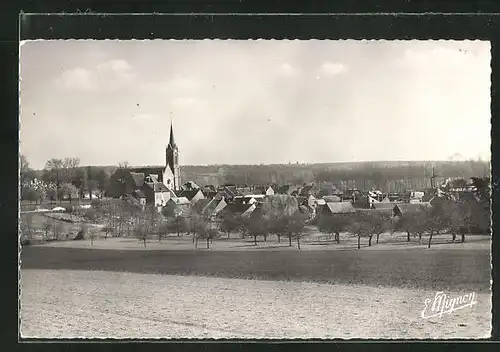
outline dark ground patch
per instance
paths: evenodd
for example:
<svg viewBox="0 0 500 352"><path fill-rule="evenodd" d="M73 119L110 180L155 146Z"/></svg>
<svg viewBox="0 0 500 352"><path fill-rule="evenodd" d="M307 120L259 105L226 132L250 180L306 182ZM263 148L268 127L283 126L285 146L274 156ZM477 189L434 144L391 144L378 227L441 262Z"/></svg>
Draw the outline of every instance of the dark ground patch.
<svg viewBox="0 0 500 352"><path fill-rule="evenodd" d="M326 251L308 251L298 252L274 251L222 252L166 250L124 250L102 250L44 247L24 247L21 255L22 269L62 269L118 271L159 274L208 276L250 279L308 281L335 284L363 284L377 286L406 287L423 289L486 292L490 289L490 256L488 250L426 250Z"/></svg>

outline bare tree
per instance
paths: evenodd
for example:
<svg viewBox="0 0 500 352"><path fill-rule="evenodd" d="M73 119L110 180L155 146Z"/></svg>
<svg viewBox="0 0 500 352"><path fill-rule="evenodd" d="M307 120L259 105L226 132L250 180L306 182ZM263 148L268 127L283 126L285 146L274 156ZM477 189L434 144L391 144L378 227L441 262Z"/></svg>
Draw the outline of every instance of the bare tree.
<svg viewBox="0 0 500 352"><path fill-rule="evenodd" d="M243 222L244 230L244 232L250 236L254 239L254 245L257 245L257 237L260 236L264 236L266 235L268 230L266 225L264 221L259 217L251 217L247 219Z"/></svg>
<svg viewBox="0 0 500 352"><path fill-rule="evenodd" d="M297 211L295 213L289 216L286 216L286 231L289 238L294 237L297 242L297 246L299 250L301 249L300 244L300 239L304 236L305 232L305 225L308 219L308 216Z"/></svg>
<svg viewBox="0 0 500 352"><path fill-rule="evenodd" d="M134 228L134 233L136 237L137 238L141 241L143 242L144 248L146 248L146 245L148 233L148 220L144 213L139 216L137 216Z"/></svg>
<svg viewBox="0 0 500 352"><path fill-rule="evenodd" d="M52 228L52 221L48 219L46 219L43 225L44 233L44 240L47 240L48 238L48 234L51 232Z"/></svg>
<svg viewBox="0 0 500 352"><path fill-rule="evenodd" d="M340 244L340 233L346 230L350 223L350 217L342 214L335 214L329 215L323 214L318 217L318 227L319 231L324 233L331 234L335 234L335 241Z"/></svg>
<svg viewBox="0 0 500 352"><path fill-rule="evenodd" d="M71 205L72 199L76 198L78 195L78 190L73 184L69 183L64 183L60 185L59 190L59 198L62 199L68 197Z"/></svg>
<svg viewBox="0 0 500 352"><path fill-rule="evenodd" d="M240 222L237 216L236 216L232 213L228 211L224 211L222 215L222 221L220 225L220 230L226 233L227 234L227 238L230 238L230 233L236 230L239 226Z"/></svg>
<svg viewBox="0 0 500 352"><path fill-rule="evenodd" d="M444 210L444 207L442 203L436 203L431 209L427 211L427 218L424 224L424 226L429 232L428 248L430 248L432 239L434 234L442 230L447 227L449 221Z"/></svg>
<svg viewBox="0 0 500 352"><path fill-rule="evenodd" d="M201 225L203 226L199 226L198 233L198 238L206 240L206 248L209 249L210 247L210 243L212 243L213 239L215 239L218 237L219 233L216 229L210 228L209 226L205 226ZM205 225L207 225L206 222Z"/></svg>

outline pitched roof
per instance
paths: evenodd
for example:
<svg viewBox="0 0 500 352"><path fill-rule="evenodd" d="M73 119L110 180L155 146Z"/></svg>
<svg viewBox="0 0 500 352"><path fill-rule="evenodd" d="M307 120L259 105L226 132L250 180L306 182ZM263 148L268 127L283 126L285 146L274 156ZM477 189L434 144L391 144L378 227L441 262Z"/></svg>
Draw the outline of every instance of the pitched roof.
<svg viewBox="0 0 500 352"><path fill-rule="evenodd" d="M189 205L190 203L190 202L187 198L183 197L175 197L177 198L172 198L168 201L178 205Z"/></svg>
<svg viewBox="0 0 500 352"><path fill-rule="evenodd" d="M225 185L224 190L229 192L232 197L235 197L233 196L237 195L237 190L236 186L226 186Z"/></svg>
<svg viewBox="0 0 500 352"><path fill-rule="evenodd" d="M350 202L340 202L336 203L334 202L332 203L326 203L325 207L327 207L330 212L334 214L343 213L354 213L355 209L354 208Z"/></svg>
<svg viewBox="0 0 500 352"><path fill-rule="evenodd" d="M144 183L145 175L144 173L132 172L130 172L130 174L137 188L138 187L142 187Z"/></svg>
<svg viewBox="0 0 500 352"><path fill-rule="evenodd" d="M204 208L210 204L208 203L211 203L213 199L204 198L204 199L199 200L196 204L197 207L203 211L206 209Z"/></svg>
<svg viewBox="0 0 500 352"><path fill-rule="evenodd" d="M314 185L309 185L301 188L299 194L303 196L307 196L314 191L313 190Z"/></svg>
<svg viewBox="0 0 500 352"><path fill-rule="evenodd" d="M211 185L206 185L202 187L202 191L205 192L215 193L217 192L217 188L216 190L215 186Z"/></svg>
<svg viewBox="0 0 500 352"><path fill-rule="evenodd" d="M226 204L228 205L224 208L234 214L239 213L244 213L248 210L254 205L252 204L244 204L236 203L232 203L230 204Z"/></svg>
<svg viewBox="0 0 500 352"><path fill-rule="evenodd" d="M183 186L184 189L187 190L197 190L201 188L197 185L197 184L192 181L187 181Z"/></svg>
<svg viewBox="0 0 500 352"><path fill-rule="evenodd" d="M175 195L172 190L171 190L165 186L162 182L154 182L152 183L145 183L146 186L150 188L155 192L170 192L174 197Z"/></svg>
<svg viewBox="0 0 500 352"><path fill-rule="evenodd" d="M192 190L184 190L180 192L179 197L184 197L188 199L188 200L192 200L200 191L199 189L196 189Z"/></svg>
<svg viewBox="0 0 500 352"><path fill-rule="evenodd" d="M143 191L139 189L133 191L133 195L137 198L146 198L146 197Z"/></svg>
<svg viewBox="0 0 500 352"><path fill-rule="evenodd" d="M405 203L397 204L396 207L402 212L400 213L416 212L431 206L428 202L423 202L421 203L415 203L413 204L409 203Z"/></svg>
<svg viewBox="0 0 500 352"><path fill-rule="evenodd" d="M252 194L252 192L250 188L248 187L238 187L240 188L236 188L236 192L239 194L244 196Z"/></svg>
<svg viewBox="0 0 500 352"><path fill-rule="evenodd" d="M319 205L325 205L326 203L327 202L323 199L316 199L316 203Z"/></svg>
<svg viewBox="0 0 500 352"><path fill-rule="evenodd" d="M203 211L206 213L211 214L217 213L219 212L227 206L227 204L222 198L221 200L211 199L208 205L206 205Z"/></svg>
<svg viewBox="0 0 500 352"><path fill-rule="evenodd" d="M325 202L329 203L336 202L341 202L341 198L337 196L333 195L329 196L323 196L322 198Z"/></svg>
<svg viewBox="0 0 500 352"><path fill-rule="evenodd" d="M394 209L394 207L398 204L392 203L379 202L377 203L373 203L372 206L373 208L378 210L385 209Z"/></svg>

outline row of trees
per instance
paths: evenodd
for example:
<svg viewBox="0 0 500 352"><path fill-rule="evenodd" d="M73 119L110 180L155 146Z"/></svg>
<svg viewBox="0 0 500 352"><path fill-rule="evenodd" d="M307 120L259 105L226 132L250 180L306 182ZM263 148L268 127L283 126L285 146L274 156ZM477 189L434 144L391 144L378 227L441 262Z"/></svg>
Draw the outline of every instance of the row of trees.
<svg viewBox="0 0 500 352"><path fill-rule="evenodd" d="M93 200L93 209L88 211L86 216L104 224L103 231L106 236L136 236L146 245L147 239L156 236L160 242L169 234L181 235L186 233L192 236L193 245L197 248L199 240L205 240L208 249L212 241L222 235L229 237L233 233L238 233L243 237L251 238L256 246L261 238L266 242L269 236L276 236L279 244L282 238L287 238L290 247L295 239L299 250L303 236L308 234L307 226L315 226L319 231L333 237L338 244L342 233L357 237L357 246L359 250L363 238L367 239L369 247L373 242L378 243L382 233L406 232L408 241L417 236L421 244L423 235L428 235L428 247L431 246L433 236L443 232L450 233L454 242L459 235L464 243L466 234L471 234L479 229L489 230L489 209L485 209L482 202L460 202L444 200L431 207L422 207L417 211L404 213L394 218L387 212L372 210L360 210L351 214L321 214L311 221L308 216L297 211L288 211L286 202L265 205L249 217L225 211L216 219L203 213L202 209L196 206L191 207L187 213L173 213L164 208L162 214L154 207L144 207L130 200Z"/></svg>
<svg viewBox="0 0 500 352"><path fill-rule="evenodd" d="M47 161L43 170L37 171L31 168L25 156L21 154L20 159L20 169L21 199L36 202L42 202L47 198L54 200L63 199L67 199L71 200L82 196L85 192L89 193L91 198L94 191L99 191L103 194L109 180L109 174L103 167L84 167L80 166L80 159L71 157L63 158L54 158Z"/></svg>

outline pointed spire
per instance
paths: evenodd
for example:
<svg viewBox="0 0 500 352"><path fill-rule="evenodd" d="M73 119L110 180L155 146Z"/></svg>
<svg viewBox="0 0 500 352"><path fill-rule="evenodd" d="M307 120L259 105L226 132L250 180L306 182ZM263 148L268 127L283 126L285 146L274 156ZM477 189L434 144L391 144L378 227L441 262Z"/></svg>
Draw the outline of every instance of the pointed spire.
<svg viewBox="0 0 500 352"><path fill-rule="evenodd" d="M176 145L175 142L173 130L173 124L171 120L170 138L169 141L169 146L173 148L175 148Z"/></svg>

